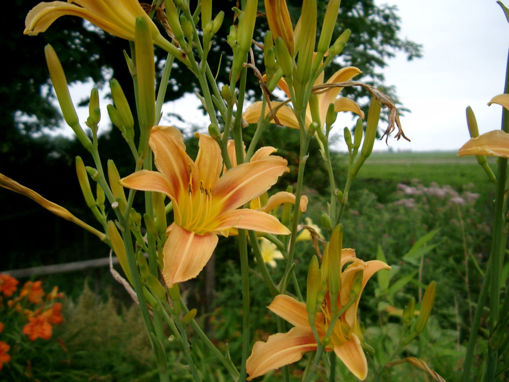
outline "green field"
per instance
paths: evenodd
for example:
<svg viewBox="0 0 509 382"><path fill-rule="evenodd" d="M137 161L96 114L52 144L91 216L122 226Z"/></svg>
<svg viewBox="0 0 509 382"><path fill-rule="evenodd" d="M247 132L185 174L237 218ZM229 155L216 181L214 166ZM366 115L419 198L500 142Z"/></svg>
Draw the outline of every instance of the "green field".
<svg viewBox="0 0 509 382"><path fill-rule="evenodd" d="M422 183L427 184L435 182L441 185L449 184L455 188L461 189L470 183L483 189L489 187L490 183L486 175L474 157L457 157L455 152L408 152L390 153L381 152L379 153L373 153L361 169L358 176L359 179L375 179L407 183L413 179L419 179ZM489 160L493 170L495 171L494 160Z"/></svg>

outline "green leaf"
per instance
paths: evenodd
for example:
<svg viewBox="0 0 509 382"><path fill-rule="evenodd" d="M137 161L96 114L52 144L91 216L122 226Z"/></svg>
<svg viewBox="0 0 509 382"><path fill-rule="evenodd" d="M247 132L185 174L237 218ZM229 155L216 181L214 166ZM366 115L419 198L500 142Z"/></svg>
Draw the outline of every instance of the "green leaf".
<svg viewBox="0 0 509 382"><path fill-rule="evenodd" d="M411 249L403 256L403 260L415 265L419 263L420 258L435 248L438 244L431 245L427 245L430 240L434 238L434 237L439 231L439 229L436 229L423 236L415 242Z"/></svg>
<svg viewBox="0 0 509 382"><path fill-rule="evenodd" d="M402 289L409 282L417 275L417 271L412 272L414 273L409 274L402 278L396 281L388 290L388 296L391 301L396 293Z"/></svg>

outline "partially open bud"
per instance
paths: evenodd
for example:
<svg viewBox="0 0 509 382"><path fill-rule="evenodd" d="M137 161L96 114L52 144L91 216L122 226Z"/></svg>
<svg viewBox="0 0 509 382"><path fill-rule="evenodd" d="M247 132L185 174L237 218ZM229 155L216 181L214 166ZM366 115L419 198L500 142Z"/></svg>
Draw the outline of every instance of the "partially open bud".
<svg viewBox="0 0 509 382"><path fill-rule="evenodd" d="M271 32L274 39L281 38L284 42L291 55L294 56L294 35L292 22L290 16L286 2L286 0L265 0L264 2L267 21Z"/></svg>

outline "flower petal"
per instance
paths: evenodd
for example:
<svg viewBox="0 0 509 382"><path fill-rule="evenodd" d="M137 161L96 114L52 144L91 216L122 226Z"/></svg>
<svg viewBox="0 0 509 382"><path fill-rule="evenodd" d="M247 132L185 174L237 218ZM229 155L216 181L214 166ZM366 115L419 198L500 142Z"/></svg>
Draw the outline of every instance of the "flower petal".
<svg viewBox="0 0 509 382"><path fill-rule="evenodd" d="M281 191L273 195L268 199L266 203L260 210L268 213L270 212L284 203L288 203L295 204L295 195L289 192ZM302 195L300 200L300 204L299 209L301 212L305 212L308 204L308 199L306 195Z"/></svg>
<svg viewBox="0 0 509 382"><path fill-rule="evenodd" d="M363 120L365 116L364 113L355 101L345 97L342 97L336 100L335 99L334 105L335 111L340 112L349 111L354 113L358 115L359 115Z"/></svg>
<svg viewBox="0 0 509 382"><path fill-rule="evenodd" d="M223 165L220 148L216 141L208 135L200 134L199 143L199 151L196 160L196 164L199 171L199 179L203 182L203 186L209 191L219 178Z"/></svg>
<svg viewBox="0 0 509 382"><path fill-rule="evenodd" d="M335 353L355 376L361 380L363 380L366 378L368 370L367 365L367 361L360 342L358 338L355 334L353 334L349 341L340 345L335 345L334 348Z"/></svg>
<svg viewBox="0 0 509 382"><path fill-rule="evenodd" d="M492 98L488 104L488 105L492 105L490 104L494 103L498 104L502 106L506 109L509 110L509 94L501 94Z"/></svg>
<svg viewBox="0 0 509 382"><path fill-rule="evenodd" d="M267 308L296 327L307 328L311 331L308 319L308 315L305 304L296 300L288 295L281 294L276 296L272 302Z"/></svg>
<svg viewBox="0 0 509 382"><path fill-rule="evenodd" d="M266 342L259 341L254 344L252 352L246 363L246 369L249 376L247 380L251 380L270 371L298 361L302 358L303 353L315 350L317 346L311 330L296 327L285 333L280 333L270 336Z"/></svg>
<svg viewBox="0 0 509 382"><path fill-rule="evenodd" d="M141 170L134 173L126 177L121 179L120 182L123 186L131 189L143 191L152 191L165 193L167 195L171 198L175 198L175 192L169 180L164 175L160 173L155 171Z"/></svg>
<svg viewBox="0 0 509 382"><path fill-rule="evenodd" d="M357 67L350 66L341 69L336 72L328 79L327 84L331 84L335 83L348 81L362 72ZM324 92L320 97L320 116L322 120L325 120L325 115L328 107L330 103L333 103L340 92L344 88L340 87L334 87Z"/></svg>
<svg viewBox="0 0 509 382"><path fill-rule="evenodd" d="M239 207L268 190L287 169L287 160L278 156L270 156L264 159L242 164L231 169L222 175L212 190L212 194L219 199L223 206L222 212Z"/></svg>
<svg viewBox="0 0 509 382"><path fill-rule="evenodd" d="M163 251L164 258L163 263L163 276L166 283L169 287L176 283L186 281L197 276L210 259L217 244L218 238L216 234L212 233L208 233L204 235L199 235L193 232L190 232L175 224L169 227L169 234L164 246Z"/></svg>
<svg viewBox="0 0 509 382"><path fill-rule="evenodd" d="M256 151L251 158L250 161L254 161L263 159L267 157L273 153L277 151L277 149L271 146L263 146Z"/></svg>
<svg viewBox="0 0 509 382"><path fill-rule="evenodd" d="M268 107L268 104L265 108L265 116L268 116L272 107L272 111L276 110L276 117L281 125L293 128L299 129L299 125L297 120L291 108L283 104L282 102L275 101L270 103L271 108ZM262 101L257 101L248 107L244 113L243 117L249 124L257 123L259 118L261 114L262 106Z"/></svg>
<svg viewBox="0 0 509 382"><path fill-rule="evenodd" d="M475 138L472 138L461 147L458 152L458 156L477 155L483 155L509 158L509 134L501 130L494 130L483 134Z"/></svg>
<svg viewBox="0 0 509 382"><path fill-rule="evenodd" d="M235 209L221 214L214 223L209 228L211 231L222 232L231 228L249 229L254 231L282 235L288 235L290 232L287 227L280 223L278 219L273 216L261 211L249 209Z"/></svg>
<svg viewBox="0 0 509 382"><path fill-rule="evenodd" d="M190 181L190 174L195 167L195 163L191 159L186 153L182 135L175 127L157 126L152 129L149 143L151 148L154 153L156 167L160 172L166 176L169 182L171 190L171 194L178 198L178 194L182 189L187 191Z"/></svg>

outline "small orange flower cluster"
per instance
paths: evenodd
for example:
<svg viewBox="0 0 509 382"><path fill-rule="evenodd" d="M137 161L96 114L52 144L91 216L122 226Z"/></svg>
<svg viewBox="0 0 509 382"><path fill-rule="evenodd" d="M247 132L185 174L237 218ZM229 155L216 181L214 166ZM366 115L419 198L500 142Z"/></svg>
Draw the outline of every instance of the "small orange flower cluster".
<svg viewBox="0 0 509 382"><path fill-rule="evenodd" d="M9 309L10 310L0 315L8 320L21 316L24 321L28 321L22 329L22 333L28 337L30 341L34 341L38 338L49 340L52 336L52 325L58 325L64 321L62 314L62 303L55 300L64 298L64 294L58 291L58 287L54 287L51 292L45 294L41 281L27 281L20 290L18 296L13 296L17 290L18 280L11 276L6 274L0 274L0 311ZM11 360L11 356L8 353L10 347L5 341L0 341L0 371L3 365ZM6 325L0 321L0 333L2 333ZM7 321L7 327L11 326Z"/></svg>

